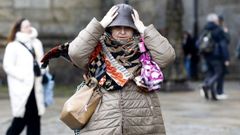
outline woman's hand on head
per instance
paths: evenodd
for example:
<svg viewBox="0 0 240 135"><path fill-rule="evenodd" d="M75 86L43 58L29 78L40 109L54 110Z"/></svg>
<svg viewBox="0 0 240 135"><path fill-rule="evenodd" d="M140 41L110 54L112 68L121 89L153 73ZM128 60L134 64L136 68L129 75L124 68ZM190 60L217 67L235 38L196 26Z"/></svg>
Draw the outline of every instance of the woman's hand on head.
<svg viewBox="0 0 240 135"><path fill-rule="evenodd" d="M118 14L117 9L119 8L117 6L113 6L107 13L100 22L101 25L105 28L109 25Z"/></svg>
<svg viewBox="0 0 240 135"><path fill-rule="evenodd" d="M139 18L139 14L138 13L134 8L133 11L132 17L135 25L140 33L143 34L145 29L146 29L145 25L143 23Z"/></svg>

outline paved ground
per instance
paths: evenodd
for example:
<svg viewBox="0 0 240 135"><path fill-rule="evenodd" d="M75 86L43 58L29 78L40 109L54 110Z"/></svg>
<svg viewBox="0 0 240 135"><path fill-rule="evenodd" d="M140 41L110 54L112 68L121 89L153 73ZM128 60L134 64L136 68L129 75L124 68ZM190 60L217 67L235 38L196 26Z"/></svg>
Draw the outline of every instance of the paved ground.
<svg viewBox="0 0 240 135"><path fill-rule="evenodd" d="M226 92L229 96L228 100L220 101L207 101L200 97L198 89L199 83L189 83L196 90L190 91L159 92L162 107L163 117L164 117L167 135L240 135L240 84L237 82L227 82L225 86ZM72 131L65 126L59 119L60 110L62 105L67 98L60 98L58 97L54 106L51 106L43 117L42 122L42 135L71 135ZM0 104L1 108L0 115L0 135L4 135L11 121L9 102L6 98L0 98ZM20 134L25 135L25 133Z"/></svg>
<svg viewBox="0 0 240 135"><path fill-rule="evenodd" d="M199 90L192 91L188 92L161 93L160 96L162 107L163 114L165 119L167 135L240 135L240 82L228 82L225 87L225 90L229 97L227 100L215 102L216 101L207 101L202 98L199 94ZM192 84L197 90L198 83L194 83L196 84Z"/></svg>

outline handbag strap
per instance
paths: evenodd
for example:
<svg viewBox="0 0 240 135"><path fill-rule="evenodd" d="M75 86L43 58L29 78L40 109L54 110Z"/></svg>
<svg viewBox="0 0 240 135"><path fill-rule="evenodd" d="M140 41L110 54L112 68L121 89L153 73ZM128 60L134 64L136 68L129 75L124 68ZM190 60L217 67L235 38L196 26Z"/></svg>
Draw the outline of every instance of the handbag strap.
<svg viewBox="0 0 240 135"><path fill-rule="evenodd" d="M87 80L86 81L86 85L96 87L98 87L98 82L96 78L92 77L91 77Z"/></svg>
<svg viewBox="0 0 240 135"><path fill-rule="evenodd" d="M87 77L85 73L83 76L84 80L85 81L83 81L77 86L76 91L79 91L84 85L91 86L97 88L95 87L99 87L99 84L96 78L92 77ZM100 89L99 90L101 93Z"/></svg>
<svg viewBox="0 0 240 135"><path fill-rule="evenodd" d="M19 41L18 42L26 48L32 55L35 61L36 57L36 56L34 48L32 46L32 49L29 49L23 42Z"/></svg>

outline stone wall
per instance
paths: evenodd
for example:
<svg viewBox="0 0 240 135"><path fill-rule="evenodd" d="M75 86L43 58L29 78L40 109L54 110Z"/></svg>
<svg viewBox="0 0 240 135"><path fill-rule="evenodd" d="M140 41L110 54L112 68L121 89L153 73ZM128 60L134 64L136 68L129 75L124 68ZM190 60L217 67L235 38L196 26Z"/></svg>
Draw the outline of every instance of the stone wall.
<svg viewBox="0 0 240 135"><path fill-rule="evenodd" d="M23 17L27 18L32 22L33 26L37 28L39 32L39 38L44 42L45 51L49 50L53 46L60 43L73 40L80 30L85 27L92 18L95 17L99 20L103 17L103 13L105 11L106 6L101 3L102 0L0 0L0 37L1 41L0 46L0 62L1 62L3 54L5 39L14 21L18 18ZM226 23L229 27L232 39L230 47L231 53L233 55L237 40L240 34L240 31L238 27L240 23L240 11L238 7L240 7L240 0L199 0L199 29L201 29L205 22L206 15L211 12L215 12L221 14L225 17ZM165 26L165 10L166 0L129 0L129 3L138 10L141 18L146 25L154 24L156 28L164 32ZM50 66L52 71L55 72L59 79L58 81L63 83L78 82L78 78L75 74L81 71L74 68L66 62L60 59L53 61ZM183 26L185 30L192 32L193 26L193 0L183 0L184 4L184 11ZM231 61L231 78L239 78L239 63L232 56ZM119 3L124 0L113 0L113 3ZM4 75L0 67L0 77ZM65 72L62 71L63 68Z"/></svg>

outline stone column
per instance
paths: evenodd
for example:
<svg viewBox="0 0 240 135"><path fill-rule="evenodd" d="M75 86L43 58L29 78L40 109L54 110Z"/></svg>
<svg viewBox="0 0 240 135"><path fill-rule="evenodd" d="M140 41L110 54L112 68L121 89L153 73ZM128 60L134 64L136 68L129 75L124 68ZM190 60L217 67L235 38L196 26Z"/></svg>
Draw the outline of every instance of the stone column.
<svg viewBox="0 0 240 135"><path fill-rule="evenodd" d="M166 84L166 88L164 89L168 90L183 89L183 90L188 89L187 85L182 85L185 81L187 76L186 73L184 66L184 62L182 46L182 40L183 28L182 24L183 12L184 12L182 0L169 0L167 1L166 10L166 21L167 37L169 41L173 46L175 50L176 54L176 59L174 63L170 66L167 69L167 71L165 75L168 82Z"/></svg>

